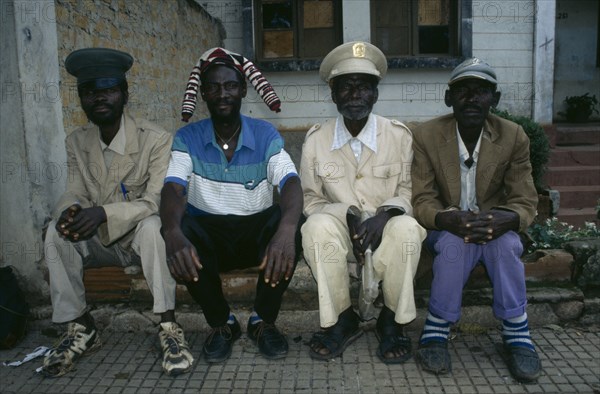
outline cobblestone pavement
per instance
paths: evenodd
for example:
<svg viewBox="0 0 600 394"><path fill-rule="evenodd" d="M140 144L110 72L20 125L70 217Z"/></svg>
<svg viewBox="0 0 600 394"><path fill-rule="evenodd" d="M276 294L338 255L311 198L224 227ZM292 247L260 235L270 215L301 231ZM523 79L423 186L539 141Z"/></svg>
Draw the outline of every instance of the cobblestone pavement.
<svg viewBox="0 0 600 394"><path fill-rule="evenodd" d="M34 370L42 364L40 358L18 367L0 366L0 393L216 393L282 393L293 392L318 393L600 393L600 327L574 328L547 327L534 330L533 336L543 362L544 372L536 384L522 385L513 380L495 348L501 339L498 331L492 330L476 334L459 334L454 337L450 346L453 363L453 374L439 377L421 371L413 359L402 365L383 365L374 353L378 342L373 331L369 331L348 348L342 357L328 362L313 361L308 355L306 343L311 333L287 333L291 350L285 360L269 361L259 355L254 344L244 337L235 344L232 356L226 363L209 365L201 358L200 353L206 332L187 333L187 337L197 361L191 373L172 378L162 374L157 335L142 333L102 332L103 346L98 353L82 359L75 370L63 377L55 379L45 379ZM15 349L0 351L0 361L19 360L39 345L49 345L55 340L38 331L34 331ZM417 340L418 332L410 332L413 342Z"/></svg>

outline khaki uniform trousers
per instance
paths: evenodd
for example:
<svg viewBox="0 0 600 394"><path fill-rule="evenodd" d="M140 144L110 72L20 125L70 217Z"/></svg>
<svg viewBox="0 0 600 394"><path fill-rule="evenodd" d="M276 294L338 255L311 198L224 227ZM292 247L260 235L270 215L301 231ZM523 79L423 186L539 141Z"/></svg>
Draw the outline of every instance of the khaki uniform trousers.
<svg viewBox="0 0 600 394"><path fill-rule="evenodd" d="M161 222L157 215L153 215L140 221L134 231L133 238L130 245L126 247L116 242L108 246L102 245L97 235L85 241L75 242L66 241L59 236L55 228L56 224L54 220L49 224L45 241L45 257L49 272L50 288L53 311L52 321L56 323L62 323L71 321L83 315L86 309L85 292L83 281L83 269L88 268L93 268L105 266L125 266L141 264L143 272L154 300L153 313L162 313L175 308L175 294L176 284L167 267L165 245L160 233Z"/></svg>
<svg viewBox="0 0 600 394"><path fill-rule="evenodd" d="M309 216L301 230L304 255L317 282L319 299L320 323L323 328L331 327L337 322L339 314L351 306L350 293L349 261L355 261L347 224L330 214L318 213ZM416 309L414 299L413 281L419 261L422 241L426 238L426 232L415 219L407 215L391 217L385 227L381 244L373 254L373 263L376 276L381 281L385 305L395 313L395 321L400 324L408 323L416 318Z"/></svg>

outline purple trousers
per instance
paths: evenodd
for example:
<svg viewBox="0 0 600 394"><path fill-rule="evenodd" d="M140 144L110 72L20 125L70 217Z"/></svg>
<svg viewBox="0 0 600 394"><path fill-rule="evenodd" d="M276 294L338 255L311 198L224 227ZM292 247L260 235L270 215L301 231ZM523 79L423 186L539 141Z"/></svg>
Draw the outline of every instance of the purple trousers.
<svg viewBox="0 0 600 394"><path fill-rule="evenodd" d="M520 259L523 249L521 241L517 233L510 231L498 238L483 245L468 243L464 243L463 239L446 231L431 231L425 241L427 245L434 253L433 270L433 279L429 307L429 311L445 320L454 323L459 320L461 308L463 288L475 266L480 262L484 264L493 286L493 312L497 318L506 319L520 316L525 313L527 303L525 282L524 265Z"/></svg>

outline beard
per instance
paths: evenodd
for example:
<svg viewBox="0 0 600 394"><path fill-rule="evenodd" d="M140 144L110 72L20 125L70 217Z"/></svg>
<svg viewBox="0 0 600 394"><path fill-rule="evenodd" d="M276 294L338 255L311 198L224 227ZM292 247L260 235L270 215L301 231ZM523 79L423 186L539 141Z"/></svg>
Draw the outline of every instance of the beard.
<svg viewBox="0 0 600 394"><path fill-rule="evenodd" d="M342 106L338 106L338 110L341 115L345 118L351 120L361 120L369 116L369 115L373 107L364 103L352 103L356 106L352 106L348 104Z"/></svg>
<svg viewBox="0 0 600 394"><path fill-rule="evenodd" d="M117 107L106 103L102 103L89 108L85 108L84 111L87 117L91 122L100 127L109 125L113 124L120 119L123 113L123 105L120 105ZM97 110L102 109L99 111Z"/></svg>

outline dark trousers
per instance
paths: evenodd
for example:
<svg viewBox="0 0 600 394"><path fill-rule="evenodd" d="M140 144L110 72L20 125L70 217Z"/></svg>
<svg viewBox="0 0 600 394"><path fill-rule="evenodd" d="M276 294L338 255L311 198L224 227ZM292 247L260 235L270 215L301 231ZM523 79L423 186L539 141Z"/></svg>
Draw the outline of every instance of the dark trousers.
<svg viewBox="0 0 600 394"><path fill-rule="evenodd" d="M220 273L236 269L243 269L260 265L265 253L266 248L277 229L281 216L279 205L275 205L265 211L249 216L223 215L197 216L185 215L182 221L182 231L197 250L203 269L198 271L198 281L185 283L190 294L201 307L208 323L212 327L225 325L231 310L223 294ZM282 297L290 282L283 280L276 286L272 287L264 282L264 272L260 271L257 283L254 309L265 322L274 323L279 313ZM300 223L297 228L295 241L296 255L294 262L294 269L301 252Z"/></svg>

